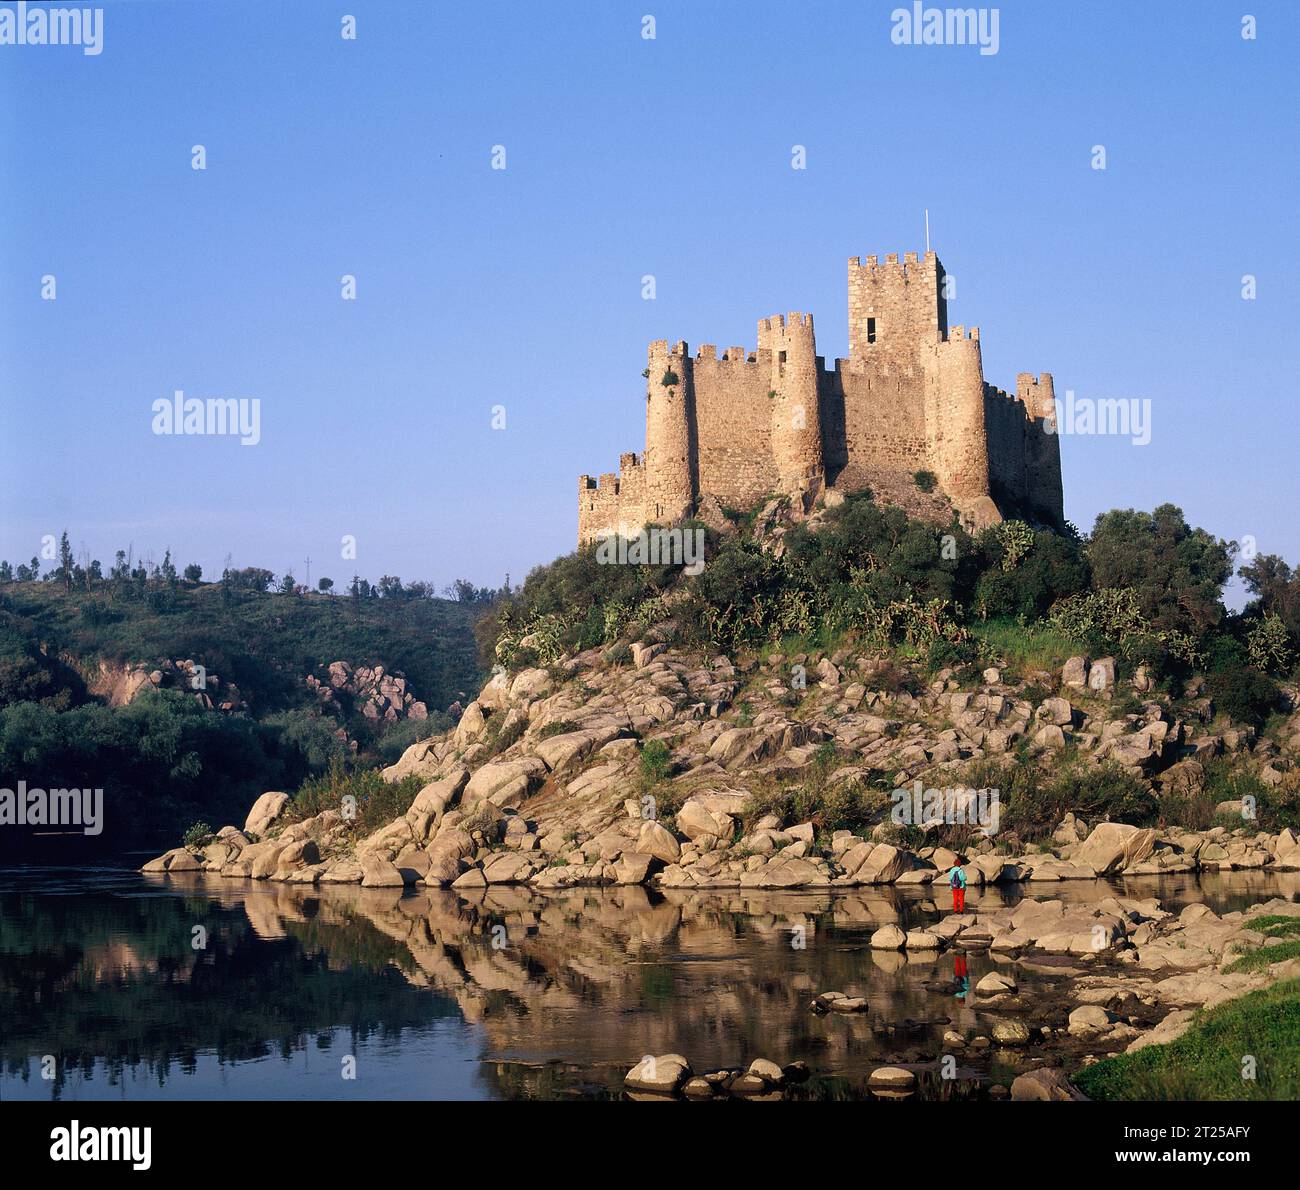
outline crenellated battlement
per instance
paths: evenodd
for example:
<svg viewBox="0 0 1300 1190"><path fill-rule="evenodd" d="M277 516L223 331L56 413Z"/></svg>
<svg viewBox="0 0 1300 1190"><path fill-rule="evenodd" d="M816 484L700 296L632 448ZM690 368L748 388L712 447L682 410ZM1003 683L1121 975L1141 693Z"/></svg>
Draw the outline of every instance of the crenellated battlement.
<svg viewBox="0 0 1300 1190"><path fill-rule="evenodd" d="M849 356L831 363L817 353L813 314L794 311L757 320L757 349L701 343L692 357L685 341L654 340L648 350L645 452L621 454L619 473L579 479L579 539L586 542L608 528L675 523L709 499L724 507L750 508L767 494L784 491L806 510L823 489L909 491L916 471L929 469L939 478L939 492L970 525L988 524L1010 514L1058 524L1063 518L1052 374L1019 373L1014 395L984 381L979 327L948 324L943 265L934 251L848 258ZM667 371L677 376L673 384L662 383Z"/></svg>
<svg viewBox="0 0 1300 1190"><path fill-rule="evenodd" d="M870 274L893 276L904 273L913 268L917 271L932 271L940 267L937 255L934 251L926 251L923 256L913 251L903 252L901 262L898 253L887 254L882 262L877 254L864 257L856 256L848 259L849 269L857 269Z"/></svg>

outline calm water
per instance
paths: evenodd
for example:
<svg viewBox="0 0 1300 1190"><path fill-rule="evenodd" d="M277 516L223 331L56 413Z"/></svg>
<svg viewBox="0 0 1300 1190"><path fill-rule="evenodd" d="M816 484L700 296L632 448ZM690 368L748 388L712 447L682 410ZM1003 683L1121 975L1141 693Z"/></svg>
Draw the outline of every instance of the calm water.
<svg viewBox="0 0 1300 1190"><path fill-rule="evenodd" d="M815 1073L804 1094L855 1097L874 1066L934 1052L945 1027L975 1027L975 1008L956 992L954 954L920 959L870 953L865 942L878 926L895 920L907 928L935 920L940 912L924 890L877 889L842 893L650 892L636 887L544 895L503 887L468 900L447 892L307 888L206 877L143 877L125 870L0 870L0 1098L116 1099L181 1098L421 1099L598 1097L618 1094L624 1072L645 1053L682 1052L698 1069L747 1063L755 1057L806 1061ZM1276 896L1300 899L1300 875L1233 874L1026 886L1032 894L1086 903L1112 892L1159 897L1168 909L1199 900L1222 912ZM811 996L827 989L868 996L872 1010L866 1016L815 1016L807 1010ZM1049 990L1063 975L1017 967L1020 988ZM967 957L970 986L1000 962L990 955ZM987 1059L967 1073L988 1080L1007 1076ZM996 903L1012 903L1019 891L989 890Z"/></svg>

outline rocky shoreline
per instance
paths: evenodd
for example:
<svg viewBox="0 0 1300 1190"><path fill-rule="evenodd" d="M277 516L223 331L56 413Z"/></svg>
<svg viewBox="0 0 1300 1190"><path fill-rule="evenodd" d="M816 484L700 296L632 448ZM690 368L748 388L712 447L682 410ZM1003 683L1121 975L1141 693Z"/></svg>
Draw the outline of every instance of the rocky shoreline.
<svg viewBox="0 0 1300 1190"><path fill-rule="evenodd" d="M821 839L812 821L784 825L775 814L762 815L742 830L758 786L794 782L819 757L833 758L828 792L887 770L896 785L954 786L969 762L1017 752L1046 767L1066 744L1090 763L1109 762L1162 790L1195 792L1205 784L1203 761L1218 753L1239 753L1268 782L1293 780L1300 743L1300 713L1284 751L1246 729L1207 730L1214 711L1203 698L1192 702L1203 723L1171 710L1168 699L1150 695L1137 712L1113 713L1114 663L1073 658L1059 678L1061 693L1033 703L991 668L978 692L962 691L943 673L923 692L868 688L892 663L871 657L769 658L744 664L681 655L660 644L636 643L627 666L615 666L594 649L556 667L493 676L450 733L415 744L383 776L393 782L415 773L425 782L405 815L358 840L342 807L296 822L288 794L269 792L257 800L242 830L227 825L204 849L177 848L145 866L146 871L211 871L230 876L377 887L422 884L468 888L525 882L539 888L648 882L659 887L791 888L942 881L949 866L961 861L972 885L1230 869L1300 870L1300 842L1293 831L1259 832L1239 801L1216 807L1242 821L1241 827L1143 829L1065 815L1047 848L1010 850L1004 841L979 837L960 855L945 848L898 846L884 806L869 839L843 829ZM643 776L645 750L659 746L672 775L647 786ZM793 691L784 674L793 667L809 681Z"/></svg>
<svg viewBox="0 0 1300 1190"><path fill-rule="evenodd" d="M885 923L869 939L873 961L947 950L986 952L1007 963L1068 961L1077 1003L1067 1006L1020 997L1015 974L984 978L972 992L982 1011L1001 1018L988 1030L947 1036L944 1048L955 1054L1030 1046L1037 1052L1112 1053L1178 1037L1196 1009L1297 974L1295 960L1261 972L1227 973L1234 955L1265 942L1249 921L1262 914L1294 915L1300 906L1281 898L1221 917L1199 904L1172 916L1155 900L1108 896L1085 908L1040 898L1062 881L1223 871L1300 872L1300 841L1293 830L1255 830L1242 802L1215 807L1242 826L1147 828L1065 814L1048 843L1032 847L974 831L959 851L923 841L905 845L885 808L870 832L833 831L755 811L755 798L821 763L828 789L887 770L898 787L954 785L969 762L1016 753L1016 763L1051 766L1064 747L1087 763L1119 765L1153 789L1195 791L1204 783L1204 762L1215 754L1235 753L1267 782L1294 780L1300 715L1282 746L1217 720L1205 699L1173 701L1139 688L1121 703L1111 660L1073 659L1062 672L1015 685L990 668L978 690L965 691L945 672L919 692L900 682L892 662L874 657L700 658L670 648L649 634L617 665L595 650L555 666L493 676L450 733L413 745L383 778L424 782L404 815L359 838L345 806L302 819L286 793L265 793L254 804L242 829L227 825L202 846L176 848L143 867L146 874L200 873L305 886L358 885L366 889L448 888L465 898L516 885L544 894L581 886L645 886L654 890L850 892L873 887L932 889L946 903L949 868L962 866L974 903L918 930ZM681 1055L659 1055L659 1067L673 1071L669 1093L773 1093L793 1082L777 1065L693 1074ZM1071 1089L1044 1075L1010 1097L1071 1098ZM1013 908L979 906L985 887L1017 888L1026 897ZM855 995L829 988L812 1005L843 1016ZM646 757L653 748L663 763L647 777ZM943 805L976 793L956 787ZM790 687L790 671L808 680Z"/></svg>

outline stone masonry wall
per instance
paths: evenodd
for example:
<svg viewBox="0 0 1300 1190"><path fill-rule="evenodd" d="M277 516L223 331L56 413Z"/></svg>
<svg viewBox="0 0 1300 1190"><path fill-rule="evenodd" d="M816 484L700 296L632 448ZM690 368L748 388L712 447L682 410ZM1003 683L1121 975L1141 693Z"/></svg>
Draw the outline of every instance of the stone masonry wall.
<svg viewBox="0 0 1300 1190"><path fill-rule="evenodd" d="M811 498L827 485L847 492L873 486L901 491L921 469L934 472L940 488L967 523L977 526L1015 515L1058 524L1063 516L1058 439L1054 432L1054 389L1051 375L1019 374L1015 397L984 383L978 328L948 327L943 268L934 252L849 259L848 286L850 358L829 369L817 355L812 315L795 313L759 321L756 351L703 345L692 358L684 342L655 341L648 351L646 451L620 458L620 473L579 479L579 542L610 532L634 532L647 522L669 524L688 514L706 494L725 507L744 510L775 492Z"/></svg>

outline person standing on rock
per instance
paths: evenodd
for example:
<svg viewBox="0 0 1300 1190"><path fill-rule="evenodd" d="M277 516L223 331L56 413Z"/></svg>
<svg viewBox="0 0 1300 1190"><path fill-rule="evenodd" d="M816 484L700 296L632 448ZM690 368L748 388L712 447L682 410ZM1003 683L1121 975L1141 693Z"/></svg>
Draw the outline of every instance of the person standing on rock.
<svg viewBox="0 0 1300 1190"><path fill-rule="evenodd" d="M958 864L954 864L949 873L949 883L952 890L954 912L964 914L965 906L966 876L963 868Z"/></svg>

